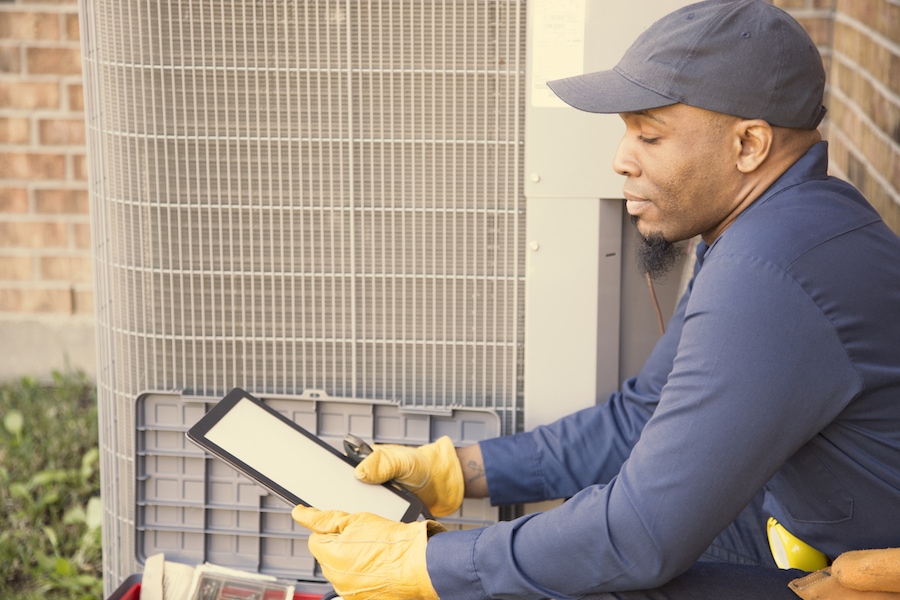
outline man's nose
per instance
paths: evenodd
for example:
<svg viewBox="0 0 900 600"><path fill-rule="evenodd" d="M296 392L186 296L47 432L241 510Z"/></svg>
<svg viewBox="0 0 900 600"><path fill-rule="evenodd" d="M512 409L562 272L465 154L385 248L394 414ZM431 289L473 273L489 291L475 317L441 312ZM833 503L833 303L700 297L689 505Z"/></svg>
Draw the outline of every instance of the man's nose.
<svg viewBox="0 0 900 600"><path fill-rule="evenodd" d="M617 147L612 166L615 172L624 176L636 176L640 174L640 169L629 148L630 145L624 136Z"/></svg>

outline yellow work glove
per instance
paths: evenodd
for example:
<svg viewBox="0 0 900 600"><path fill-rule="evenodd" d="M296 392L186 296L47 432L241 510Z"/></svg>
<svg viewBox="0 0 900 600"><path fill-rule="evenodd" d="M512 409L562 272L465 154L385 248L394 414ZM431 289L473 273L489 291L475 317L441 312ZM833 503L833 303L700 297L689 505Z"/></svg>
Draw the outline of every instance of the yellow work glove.
<svg viewBox="0 0 900 600"><path fill-rule="evenodd" d="M405 487L419 498L434 516L446 516L456 511L462 503L465 488L462 471L454 446L449 437L444 436L432 443L415 448L398 445L376 445L372 454L365 458L356 468L356 478L367 483L378 484L393 480Z"/></svg>
<svg viewBox="0 0 900 600"><path fill-rule="evenodd" d="M789 586L802 600L900 600L900 592L870 591L865 591L851 588L844 585L838 576L834 574L833 567L827 567L790 582Z"/></svg>
<svg viewBox="0 0 900 600"><path fill-rule="evenodd" d="M426 543L431 535L445 531L444 527L436 521L418 521L410 523L395 522L370 513L347 513L335 510L320 511L314 508L297 505L291 513L296 522L312 531L308 543L310 551L320 564L323 573L343 600L361 600L371 598L382 600L406 600L411 599L438 600L438 596L431 583L426 566Z"/></svg>
<svg viewBox="0 0 900 600"><path fill-rule="evenodd" d="M805 600L900 600L900 548L877 549L849 551L841 554L833 561L832 565L791 582L790 587L796 594Z"/></svg>
<svg viewBox="0 0 900 600"><path fill-rule="evenodd" d="M886 548L882 549L854 550L843 553L836 558L832 565L832 572L841 582L846 587L859 590L900 593L900 548Z"/></svg>

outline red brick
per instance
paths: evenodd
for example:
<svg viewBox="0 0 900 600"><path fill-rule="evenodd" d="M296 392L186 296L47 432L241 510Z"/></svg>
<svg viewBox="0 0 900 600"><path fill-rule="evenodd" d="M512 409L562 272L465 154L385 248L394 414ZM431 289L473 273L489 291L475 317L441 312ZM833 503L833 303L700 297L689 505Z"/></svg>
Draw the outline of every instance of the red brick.
<svg viewBox="0 0 900 600"><path fill-rule="evenodd" d="M2 187L0 190L0 213L27 213L29 209L28 191L24 188Z"/></svg>
<svg viewBox="0 0 900 600"><path fill-rule="evenodd" d="M44 256L39 259L39 268L40 276L43 280L48 281L53 280L71 282L90 282L92 278L92 264L89 256Z"/></svg>
<svg viewBox="0 0 900 600"><path fill-rule="evenodd" d="M807 7L807 0L773 0L771 3L783 9L788 11Z"/></svg>
<svg viewBox="0 0 900 600"><path fill-rule="evenodd" d="M886 209L884 213L884 220L894 232L900 234L900 205L893 201L890 204Z"/></svg>
<svg viewBox="0 0 900 600"><path fill-rule="evenodd" d="M0 117L0 144L28 144L30 140L30 120L26 118L16 117Z"/></svg>
<svg viewBox="0 0 900 600"><path fill-rule="evenodd" d="M77 154L72 156L73 164L73 178L78 181L87 181L89 172L88 169L88 157L84 154Z"/></svg>
<svg viewBox="0 0 900 600"><path fill-rule="evenodd" d="M94 311L94 295L91 289L80 290L76 289L72 295L72 304L71 311L73 314L86 315L91 315Z"/></svg>
<svg viewBox="0 0 900 600"><path fill-rule="evenodd" d="M18 153L9 152L0 154L0 179L55 180L65 180L65 156L56 154L30 153Z"/></svg>
<svg viewBox="0 0 900 600"><path fill-rule="evenodd" d="M13 248L66 248L68 239L67 230L65 222L0 222L0 247Z"/></svg>
<svg viewBox="0 0 900 600"><path fill-rule="evenodd" d="M71 313L72 297L71 290L67 288L37 289L28 288L24 289L0 289L0 311L11 312L67 313Z"/></svg>
<svg viewBox="0 0 900 600"><path fill-rule="evenodd" d="M0 288L0 312L22 312L22 290L14 289L6 289Z"/></svg>
<svg viewBox="0 0 900 600"><path fill-rule="evenodd" d="M59 15L52 13L28 12L5 12L0 19L0 38L23 41L39 40L44 41L48 40L55 41L60 39Z"/></svg>
<svg viewBox="0 0 900 600"><path fill-rule="evenodd" d="M0 280L16 280L20 281L33 279L34 271L33 259L28 256L0 256Z"/></svg>
<svg viewBox="0 0 900 600"><path fill-rule="evenodd" d="M83 86L80 84L71 84L67 86L68 102L68 109L73 112L84 112Z"/></svg>
<svg viewBox="0 0 900 600"><path fill-rule="evenodd" d="M78 249L87 249L91 248L91 235L90 226L85 223L74 223L72 226L72 242L74 247Z"/></svg>
<svg viewBox="0 0 900 600"><path fill-rule="evenodd" d="M80 40L80 32L79 19L77 14L68 14L64 16L65 22L66 40L76 41Z"/></svg>
<svg viewBox="0 0 900 600"><path fill-rule="evenodd" d="M84 189L39 189L35 192L35 209L38 214L89 214L89 192Z"/></svg>
<svg viewBox="0 0 900 600"><path fill-rule="evenodd" d="M797 18L798 21L807 32L816 45L820 47L832 44L831 35L831 20L826 18L811 18Z"/></svg>
<svg viewBox="0 0 900 600"><path fill-rule="evenodd" d="M42 119L38 121L39 139L39 143L43 145L85 145L85 127L83 119L76 119L54 118L52 119Z"/></svg>
<svg viewBox="0 0 900 600"><path fill-rule="evenodd" d="M0 73L17 74L21 73L22 69L21 50L19 45L7 44L0 44Z"/></svg>
<svg viewBox="0 0 900 600"><path fill-rule="evenodd" d="M40 109L60 107L60 91L59 84L52 82L41 82L8 80L0 82L0 108Z"/></svg>
<svg viewBox="0 0 900 600"><path fill-rule="evenodd" d="M896 40L898 29L900 25L900 5L887 0L864 1L860 0L843 0L838 3L836 11L841 14L845 14L854 20L858 21L880 33L889 39Z"/></svg>
<svg viewBox="0 0 900 600"><path fill-rule="evenodd" d="M900 185L900 151L895 151L892 157L892 162L891 171L886 174L889 181L894 182L894 187Z"/></svg>
<svg viewBox="0 0 900 600"><path fill-rule="evenodd" d="M887 225L896 232L900 227L900 206L897 205L887 190L873 181L866 191L869 199L874 208L878 211Z"/></svg>
<svg viewBox="0 0 900 600"><path fill-rule="evenodd" d="M885 84L892 92L900 94L900 55L891 54L885 62L889 63L884 68L886 75L881 81L881 83Z"/></svg>
<svg viewBox="0 0 900 600"><path fill-rule="evenodd" d="M81 75L81 57L80 48L76 46L67 48L30 47L26 49L26 62L29 74L37 74Z"/></svg>

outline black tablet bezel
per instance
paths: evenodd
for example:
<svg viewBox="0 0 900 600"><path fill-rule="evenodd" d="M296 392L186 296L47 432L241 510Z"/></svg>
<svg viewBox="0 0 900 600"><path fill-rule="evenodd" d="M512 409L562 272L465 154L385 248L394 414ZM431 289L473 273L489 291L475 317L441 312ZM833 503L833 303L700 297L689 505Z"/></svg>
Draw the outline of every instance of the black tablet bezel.
<svg viewBox="0 0 900 600"><path fill-rule="evenodd" d="M299 504L310 506L307 502L264 475L240 459L207 438L206 434L233 408L242 400L247 400L267 412L342 460L350 469L354 468L354 462L315 435L244 390L239 388L234 388L205 414L201 419L185 433L188 439L244 474L293 506ZM422 502L412 493L389 482L381 485L409 503L409 507L401 519L402 523L414 521L425 511Z"/></svg>

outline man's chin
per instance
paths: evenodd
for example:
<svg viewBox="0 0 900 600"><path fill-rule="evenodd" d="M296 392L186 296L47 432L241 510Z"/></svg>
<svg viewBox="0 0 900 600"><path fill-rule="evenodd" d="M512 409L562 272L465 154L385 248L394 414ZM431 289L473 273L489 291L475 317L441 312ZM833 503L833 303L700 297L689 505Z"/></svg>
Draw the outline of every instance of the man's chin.
<svg viewBox="0 0 900 600"><path fill-rule="evenodd" d="M668 273L677 263L683 254L683 243L670 242L660 233L651 233L647 235L640 231L638 219L632 217L632 223L638 228L637 253L638 267L642 273L647 273L652 279L659 279Z"/></svg>

